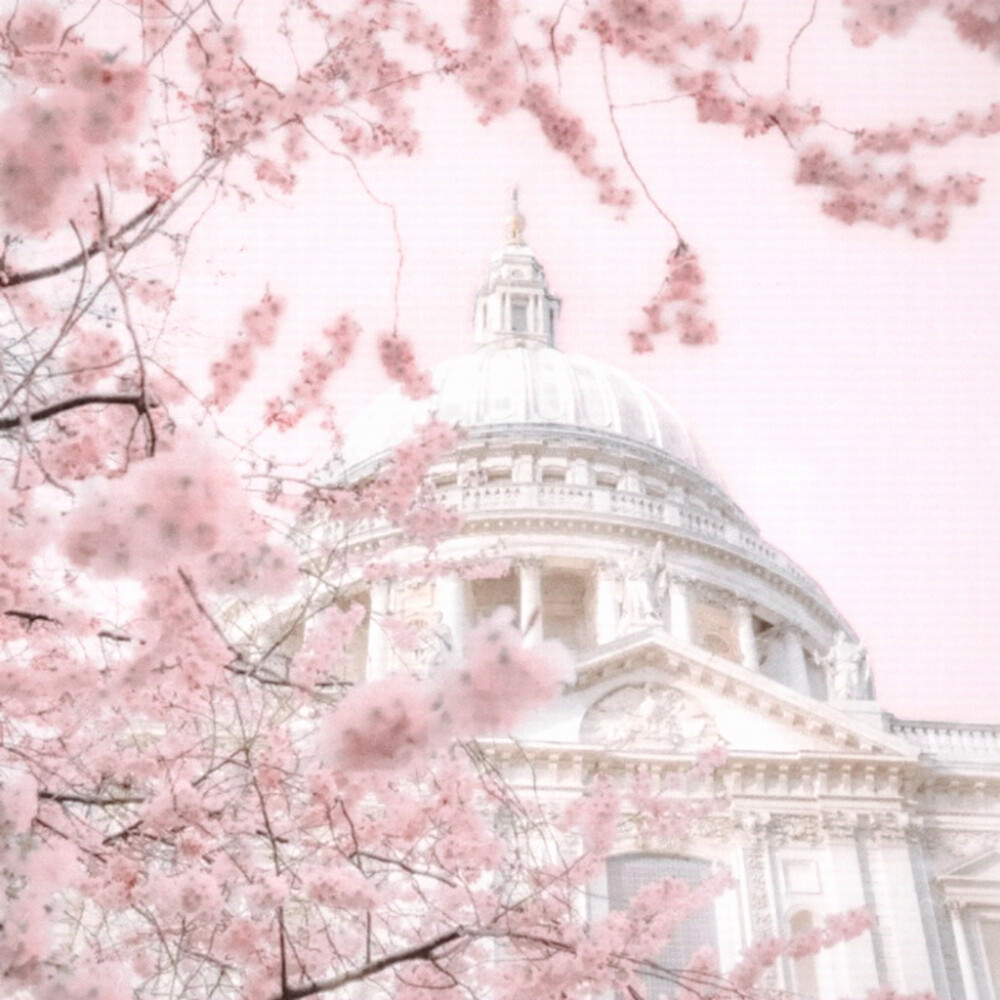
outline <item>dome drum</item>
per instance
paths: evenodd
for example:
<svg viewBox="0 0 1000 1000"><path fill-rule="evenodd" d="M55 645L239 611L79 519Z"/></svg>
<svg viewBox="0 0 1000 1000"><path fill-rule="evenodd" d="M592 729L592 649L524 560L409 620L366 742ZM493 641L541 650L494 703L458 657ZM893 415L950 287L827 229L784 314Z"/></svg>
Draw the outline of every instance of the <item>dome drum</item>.
<svg viewBox="0 0 1000 1000"><path fill-rule="evenodd" d="M494 582L462 581L460 570L444 571L429 583L432 608L419 610L420 621L436 620L453 645L478 617L503 604L514 606L530 639L559 638L581 655L651 628L811 696L827 697L820 659L837 634L851 631L819 587L788 558L762 540L754 525L724 491L691 435L666 401L628 374L590 358L562 353L553 344L558 302L548 291L543 270L513 225L510 241L494 257L474 312L476 350L435 367L432 396L416 402L393 390L361 412L346 438L344 479L354 485L367 480L420 425L432 419L459 427L462 439L429 472L433 499L462 515L461 532L439 544L433 557L456 566L501 555L512 567ZM428 554L387 523L353 524L347 547L357 553L392 550L394 562L421 564ZM369 608L407 615L407 585L386 579L365 595ZM383 649L376 671L387 669Z"/></svg>

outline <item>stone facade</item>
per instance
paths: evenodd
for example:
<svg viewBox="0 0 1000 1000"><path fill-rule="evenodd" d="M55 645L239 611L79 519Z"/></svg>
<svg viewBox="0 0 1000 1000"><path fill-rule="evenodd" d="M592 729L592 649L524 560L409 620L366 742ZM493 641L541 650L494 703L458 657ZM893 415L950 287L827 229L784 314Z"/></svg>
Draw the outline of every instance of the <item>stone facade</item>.
<svg viewBox="0 0 1000 1000"><path fill-rule="evenodd" d="M1000 1000L1000 728L902 720L880 711L862 645L816 582L766 541L723 489L679 420L656 394L622 373L554 347L558 306L515 218L508 243L495 254L475 308L474 351L435 372L435 397L417 404L392 394L374 403L348 441L349 478L370 476L390 447L430 414L460 424L465 434L454 452L432 470L437 497L462 512L464 527L435 554L454 567L419 585L400 580L352 590L370 611L355 673L373 678L395 669L430 670L476 619L501 604L512 605L530 641L558 638L577 658L577 680L548 712L525 727L515 748L501 739L489 744L515 780L526 779L555 798L580 790L597 770L624 777L641 770L666 785L703 749L722 740L730 756L714 779L726 805L699 819L683 843L636 833L616 852L622 859L594 900L611 898L645 871L697 871L700 864L727 864L740 881L696 932L719 949L724 966L755 936L808 930L829 913L865 905L877 915L876 931L819 956L787 962L775 970L771 985L830 1000L887 985L902 991L931 990L944 1000ZM417 562L424 554L375 521L352 533L351 546ZM396 651L382 623L388 615L408 619L423 637L416 650ZM504 559L507 569L492 580L465 579L461 568L484 557Z"/></svg>

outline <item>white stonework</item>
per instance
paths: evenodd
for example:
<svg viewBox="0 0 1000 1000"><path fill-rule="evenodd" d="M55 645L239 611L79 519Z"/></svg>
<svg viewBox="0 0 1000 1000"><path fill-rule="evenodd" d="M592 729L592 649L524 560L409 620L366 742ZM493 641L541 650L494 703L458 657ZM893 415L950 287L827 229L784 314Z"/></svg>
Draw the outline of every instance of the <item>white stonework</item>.
<svg viewBox="0 0 1000 1000"><path fill-rule="evenodd" d="M516 752L502 739L488 744L510 773L559 798L583 787L596 769L624 777L641 769L665 783L702 749L722 740L730 755L715 779L727 802L719 813L701 819L684 843L633 841L620 844L620 853L663 857L663 864L726 863L742 885L716 908L713 941L729 962L753 936L807 929L835 911L866 905L877 915L878 929L841 948L777 968L771 985L830 1000L882 986L935 992L943 1000L1000 1000L1000 727L901 720L879 710L863 646L817 583L767 541L721 487L685 428L664 400L626 374L556 349L558 302L548 291L543 269L522 239L523 221L516 218L475 303L473 351L435 371L435 396L416 404L393 392L372 404L347 442L348 476L356 482L372 474L392 446L430 414L463 427L462 442L432 473L437 496L463 513L464 527L435 553L454 565L486 555L510 560L509 576L483 585L450 570L420 594L419 614L429 636L422 654L429 665L499 599L511 603L530 639L560 638L576 656L577 678L558 703L519 732ZM368 677L415 666L396 654L376 616L407 613L403 582L355 589L375 615L368 627ZM374 552L395 545L394 558L419 560L425 554L374 522L352 536L351 544Z"/></svg>

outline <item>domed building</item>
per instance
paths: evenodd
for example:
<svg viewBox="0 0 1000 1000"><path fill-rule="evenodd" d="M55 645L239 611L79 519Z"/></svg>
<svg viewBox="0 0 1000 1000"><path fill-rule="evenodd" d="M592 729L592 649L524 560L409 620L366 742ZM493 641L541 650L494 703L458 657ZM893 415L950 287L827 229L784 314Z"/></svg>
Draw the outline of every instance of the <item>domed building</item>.
<svg viewBox="0 0 1000 1000"><path fill-rule="evenodd" d="M669 874L696 880L724 863L740 882L708 912L689 922L666 962L683 960L697 943L716 947L726 968L754 938L807 931L832 913L865 906L877 916L876 930L838 948L778 965L768 985L828 1000L889 986L902 992L930 989L945 1000L1000 1000L1000 727L907 721L881 711L860 641L817 583L766 540L723 488L680 419L659 395L622 371L558 349L559 304L547 286L542 266L523 240L523 219L516 214L474 303L474 350L435 369L433 396L417 403L393 391L378 399L356 420L345 449L348 479L356 484L373 475L412 430L432 416L462 429L459 443L430 473L434 497L461 513L461 529L435 549L435 574L350 584L369 612L355 649L354 676L372 678L399 669L425 671L480 618L503 605L514 609L527 641L560 640L576 659L576 680L544 715L532 719L514 741L490 743L511 776L557 798L582 788L597 770L622 779L641 770L665 784L699 752L722 742L729 756L712 780L725 803L699 820L683 843L637 839L619 845L589 903L595 913L619 906L643 883ZM351 531L352 549L419 565L426 553L384 524L371 522ZM386 625L393 619L407 622L423 639L398 650ZM467 570L485 560L502 568L489 577Z"/></svg>

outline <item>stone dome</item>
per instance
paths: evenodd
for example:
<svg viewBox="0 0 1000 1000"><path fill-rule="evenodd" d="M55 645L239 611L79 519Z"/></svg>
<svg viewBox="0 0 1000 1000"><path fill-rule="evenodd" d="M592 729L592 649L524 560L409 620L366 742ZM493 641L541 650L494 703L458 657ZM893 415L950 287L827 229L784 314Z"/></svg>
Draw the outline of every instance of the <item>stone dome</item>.
<svg viewBox="0 0 1000 1000"><path fill-rule="evenodd" d="M433 415L442 422L457 425L471 436L520 431L580 435L598 443L603 436L662 451L708 478L714 478L703 455L677 415L660 396L623 371L584 356L566 354L538 340L511 335L488 342L469 354L450 359L433 369L434 395L417 403L395 389L380 395L358 415L347 435L345 458L348 467L366 463L407 438L414 427Z"/></svg>
<svg viewBox="0 0 1000 1000"><path fill-rule="evenodd" d="M615 450L625 445L665 455L717 484L710 468L681 421L661 397L624 372L587 357L561 353L554 345L560 301L549 292L543 267L523 239L524 220L514 204L506 242L492 257L486 279L478 294L473 315L473 339L478 349L440 364L433 372L434 395L420 402L409 400L397 389L381 395L360 413L346 435L344 457L347 468L362 472L389 449L409 437L414 428L431 417L459 426L471 438L524 433L534 437L586 438L599 448L603 439Z"/></svg>

